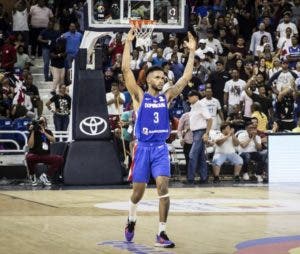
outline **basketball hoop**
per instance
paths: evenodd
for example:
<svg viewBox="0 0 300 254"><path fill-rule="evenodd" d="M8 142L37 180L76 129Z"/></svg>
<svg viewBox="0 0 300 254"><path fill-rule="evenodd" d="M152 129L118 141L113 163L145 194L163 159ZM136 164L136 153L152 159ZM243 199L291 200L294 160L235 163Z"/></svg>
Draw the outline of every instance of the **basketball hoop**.
<svg viewBox="0 0 300 254"><path fill-rule="evenodd" d="M132 19L131 19L129 21L131 25L131 26L136 28L136 45L137 47L141 47L145 46L146 47L150 47L152 44L152 38L151 38L156 22L153 20Z"/></svg>

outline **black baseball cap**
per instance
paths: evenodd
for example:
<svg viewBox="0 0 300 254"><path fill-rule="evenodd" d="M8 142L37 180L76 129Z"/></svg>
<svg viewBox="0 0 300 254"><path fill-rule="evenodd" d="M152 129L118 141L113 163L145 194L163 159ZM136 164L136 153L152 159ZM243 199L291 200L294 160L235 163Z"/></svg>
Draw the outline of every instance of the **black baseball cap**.
<svg viewBox="0 0 300 254"><path fill-rule="evenodd" d="M199 91L193 90L189 92L187 96L189 97L196 96L199 98L200 98L200 94L197 92Z"/></svg>

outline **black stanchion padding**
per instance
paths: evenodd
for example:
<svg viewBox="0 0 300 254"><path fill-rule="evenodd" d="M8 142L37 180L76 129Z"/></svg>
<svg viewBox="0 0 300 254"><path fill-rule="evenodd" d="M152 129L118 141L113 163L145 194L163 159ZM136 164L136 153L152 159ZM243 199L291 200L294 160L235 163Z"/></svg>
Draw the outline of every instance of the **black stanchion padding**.
<svg viewBox="0 0 300 254"><path fill-rule="evenodd" d="M102 48L95 48L95 70L102 70L103 64L103 53Z"/></svg>
<svg viewBox="0 0 300 254"><path fill-rule="evenodd" d="M78 53L77 58L76 57L78 64L79 62L79 69L82 70L86 70L87 60L87 50L85 47L84 49L80 49Z"/></svg>
<svg viewBox="0 0 300 254"><path fill-rule="evenodd" d="M111 141L74 141L69 147L66 163L64 169L64 183L68 185L100 185L119 184L123 182L122 178L121 167L114 145Z"/></svg>
<svg viewBox="0 0 300 254"><path fill-rule="evenodd" d="M72 137L76 140L96 140L111 139L111 131L109 126L108 117L105 88L103 75L103 71L87 70L83 71L79 70L78 73L78 79L75 80L74 85L74 89L77 90L76 93L77 97L73 97L73 105L75 109L76 113L74 116L73 127L74 132Z"/></svg>

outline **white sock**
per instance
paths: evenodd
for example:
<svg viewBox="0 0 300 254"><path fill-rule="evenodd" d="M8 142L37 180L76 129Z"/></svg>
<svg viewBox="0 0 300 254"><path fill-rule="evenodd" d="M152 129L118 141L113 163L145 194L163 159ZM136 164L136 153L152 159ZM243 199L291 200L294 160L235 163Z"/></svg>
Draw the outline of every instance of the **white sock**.
<svg viewBox="0 0 300 254"><path fill-rule="evenodd" d="M158 234L159 236L162 231L166 231L166 222L159 222L159 229Z"/></svg>
<svg viewBox="0 0 300 254"><path fill-rule="evenodd" d="M134 222L136 221L137 215L137 204L134 204L130 199L129 204L129 218L128 216L129 221Z"/></svg>

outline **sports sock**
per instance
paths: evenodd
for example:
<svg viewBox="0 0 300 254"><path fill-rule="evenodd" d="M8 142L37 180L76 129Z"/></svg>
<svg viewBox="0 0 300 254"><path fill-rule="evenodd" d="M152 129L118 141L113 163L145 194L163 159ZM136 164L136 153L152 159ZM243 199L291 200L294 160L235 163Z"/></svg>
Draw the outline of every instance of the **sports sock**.
<svg viewBox="0 0 300 254"><path fill-rule="evenodd" d="M159 236L161 232L166 231L166 222L159 222L159 227L158 234Z"/></svg>
<svg viewBox="0 0 300 254"><path fill-rule="evenodd" d="M134 222L136 221L137 215L137 204L134 204L130 199L129 204L129 218L128 216L129 221Z"/></svg>

